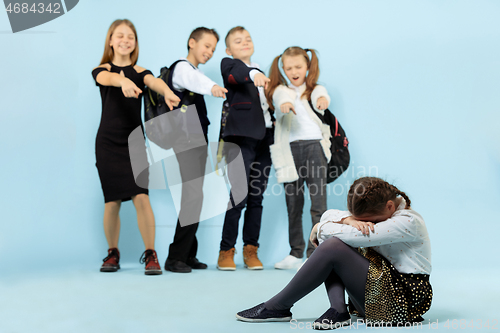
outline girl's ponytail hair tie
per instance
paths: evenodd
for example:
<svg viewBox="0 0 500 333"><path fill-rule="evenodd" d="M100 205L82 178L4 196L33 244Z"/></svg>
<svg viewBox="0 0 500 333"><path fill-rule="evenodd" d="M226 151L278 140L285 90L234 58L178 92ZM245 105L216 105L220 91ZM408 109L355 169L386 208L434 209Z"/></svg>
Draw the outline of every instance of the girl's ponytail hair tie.
<svg viewBox="0 0 500 333"><path fill-rule="evenodd" d="M303 50L306 52L310 52L310 49L307 48Z"/></svg>

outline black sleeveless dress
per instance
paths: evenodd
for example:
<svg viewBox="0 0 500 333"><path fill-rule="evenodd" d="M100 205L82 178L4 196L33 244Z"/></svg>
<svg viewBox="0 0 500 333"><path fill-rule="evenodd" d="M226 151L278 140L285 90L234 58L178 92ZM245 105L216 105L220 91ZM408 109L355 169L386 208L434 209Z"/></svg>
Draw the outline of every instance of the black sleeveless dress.
<svg viewBox="0 0 500 333"><path fill-rule="evenodd" d="M105 202L120 200L125 201L138 194L148 194L148 189L140 187L136 184L129 155L128 138L131 132L139 126L142 126L141 114L142 94L137 98L126 98L120 87L103 86L96 82L99 87L102 101L102 116L96 139L96 165L104 195ZM144 81L145 75L152 74L148 69L138 74L132 65L123 67L111 64L111 72L118 73L123 72L126 77L134 82L138 88L144 91L145 86ZM101 68L95 68L92 73L95 81L98 74L107 69ZM147 156L145 146L141 157L147 163ZM141 173L140 177L149 177L147 169ZM147 184L147 180L143 178L139 184Z"/></svg>

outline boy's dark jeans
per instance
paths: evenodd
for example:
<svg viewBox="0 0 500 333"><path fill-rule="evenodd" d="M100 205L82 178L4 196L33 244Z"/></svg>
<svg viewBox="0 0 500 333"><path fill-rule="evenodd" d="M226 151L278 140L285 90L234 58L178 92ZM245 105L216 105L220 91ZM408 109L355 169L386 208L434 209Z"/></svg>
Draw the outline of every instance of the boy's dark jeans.
<svg viewBox="0 0 500 333"><path fill-rule="evenodd" d="M246 210L244 215L243 238L244 245L250 245L259 246L258 242L261 224L263 195L266 188L272 163L270 155L269 146L274 142L274 130L267 128L265 138L258 140L252 138L236 136L226 137L225 141L233 143L239 146L239 149L227 149L226 154L226 159L231 162L241 149L246 175L246 184L248 184L248 194L245 199L226 212L223 228L220 249L226 251L234 247L237 241L239 220L241 216L241 212L246 205ZM228 176L233 188L235 183L241 183L242 180L234 179L234 173L229 162L228 167ZM229 207L232 207L233 193L231 193Z"/></svg>

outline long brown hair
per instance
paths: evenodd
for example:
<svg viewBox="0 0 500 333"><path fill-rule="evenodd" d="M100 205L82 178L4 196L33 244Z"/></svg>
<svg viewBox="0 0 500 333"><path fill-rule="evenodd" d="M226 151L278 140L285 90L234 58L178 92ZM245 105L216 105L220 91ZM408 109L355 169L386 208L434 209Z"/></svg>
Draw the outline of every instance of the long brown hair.
<svg viewBox="0 0 500 333"><path fill-rule="evenodd" d="M301 97L304 97L308 100L310 100L312 91L316 87L320 72L318 60L315 49L302 49L301 47L293 46L288 48L280 55L275 58L272 63L269 74L270 83L265 93L268 103L273 111L274 109L272 98L275 89L280 85L285 85L288 83L282 74L279 67L279 59L287 56L304 56L307 65L308 71L305 81L306 85L306 89ZM311 52L311 58L309 58L307 52Z"/></svg>
<svg viewBox="0 0 500 333"><path fill-rule="evenodd" d="M402 196L406 202L406 208L410 207L411 202L408 196L393 185L379 178L373 177L362 177L353 182L348 193L347 203L348 209L352 215L357 216L368 214L376 215L381 213L385 207L388 200L395 200L397 196Z"/></svg>
<svg viewBox="0 0 500 333"><path fill-rule="evenodd" d="M100 64L108 63L112 61L114 57L114 50L110 45L110 41L113 33L116 28L122 24L127 25L134 33L136 41L135 49L133 51L130 55L130 57L133 67L137 62L139 54L139 49L138 38L137 33L135 27L132 22L127 19L118 19L113 22L108 30L105 42L105 47L103 55Z"/></svg>

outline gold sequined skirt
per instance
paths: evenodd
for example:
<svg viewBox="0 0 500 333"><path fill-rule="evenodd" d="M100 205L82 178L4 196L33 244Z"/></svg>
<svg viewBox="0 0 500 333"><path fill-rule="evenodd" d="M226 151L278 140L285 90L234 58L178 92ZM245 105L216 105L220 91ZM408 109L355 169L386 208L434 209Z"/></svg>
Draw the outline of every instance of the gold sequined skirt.
<svg viewBox="0 0 500 333"><path fill-rule="evenodd" d="M432 288L429 281L429 275L423 274L405 274L399 273L389 261L372 249L368 248L360 248L359 252L370 261L365 291L365 320L370 323L402 323L423 321L421 316L428 311L431 305L432 297ZM350 312L356 314L354 310Z"/></svg>

